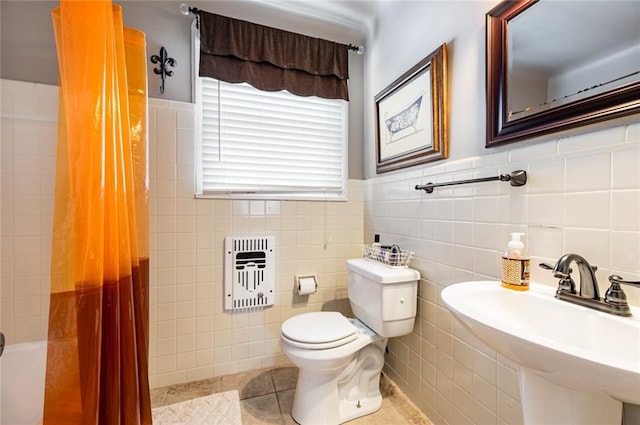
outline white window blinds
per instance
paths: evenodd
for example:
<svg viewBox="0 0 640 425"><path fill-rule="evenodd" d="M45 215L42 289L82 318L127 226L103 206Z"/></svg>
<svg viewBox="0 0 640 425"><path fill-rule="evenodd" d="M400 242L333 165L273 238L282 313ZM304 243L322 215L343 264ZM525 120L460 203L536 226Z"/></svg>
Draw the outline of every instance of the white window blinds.
<svg viewBox="0 0 640 425"><path fill-rule="evenodd" d="M198 162L197 195L206 196L241 198L312 199L346 199L347 156L347 101L341 100L294 96L286 91L268 92L259 90L245 83L234 84L196 76L196 93Z"/></svg>

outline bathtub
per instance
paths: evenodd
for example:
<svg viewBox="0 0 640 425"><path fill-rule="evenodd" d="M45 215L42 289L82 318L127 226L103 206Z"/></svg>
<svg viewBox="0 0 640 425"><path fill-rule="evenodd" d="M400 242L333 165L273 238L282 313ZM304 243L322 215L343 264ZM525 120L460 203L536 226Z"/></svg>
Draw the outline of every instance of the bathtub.
<svg viewBox="0 0 640 425"><path fill-rule="evenodd" d="M44 388L47 342L43 341L36 342L7 345L0 359L0 425L36 425L42 422L44 398Z"/></svg>

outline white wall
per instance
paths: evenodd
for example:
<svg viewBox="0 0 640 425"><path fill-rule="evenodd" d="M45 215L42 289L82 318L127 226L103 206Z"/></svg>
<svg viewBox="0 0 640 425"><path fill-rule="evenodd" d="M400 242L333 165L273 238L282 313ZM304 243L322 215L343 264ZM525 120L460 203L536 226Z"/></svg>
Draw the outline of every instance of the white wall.
<svg viewBox="0 0 640 425"><path fill-rule="evenodd" d="M375 144L373 104L365 104L366 111L364 236L369 244L378 233L384 243L394 243L417 253L412 265L422 273L418 321L412 334L390 340L386 371L434 423L455 425L474 424L521 424L522 420L516 365L477 340L457 323L443 305L438 294L444 287L460 281L499 278L500 256L512 231L525 231L532 258L532 279L552 286L557 284L549 273L535 266L539 261L554 262L564 253L577 252L599 267L597 275L601 292L606 291L608 274L617 273L632 281L640 278L640 124L581 129L579 135L546 138L535 143L521 143L485 150L485 55L484 16L498 1L389 2L372 35L365 64L366 100L371 98L442 43L447 43L449 51L449 87L450 159L381 175L375 175ZM435 189L431 195L413 190L416 184L492 176L522 168L530 174L526 187L512 188L506 183L494 182ZM624 288L632 303L640 306L640 290Z"/></svg>
<svg viewBox="0 0 640 425"><path fill-rule="evenodd" d="M455 160L484 153L484 15L496 2L468 1L404 1L385 3L385 7L367 45L368 49L365 59L365 139L365 178L375 177L375 118L373 98L380 91L443 43L447 43L449 59L448 65L450 112L450 157Z"/></svg>

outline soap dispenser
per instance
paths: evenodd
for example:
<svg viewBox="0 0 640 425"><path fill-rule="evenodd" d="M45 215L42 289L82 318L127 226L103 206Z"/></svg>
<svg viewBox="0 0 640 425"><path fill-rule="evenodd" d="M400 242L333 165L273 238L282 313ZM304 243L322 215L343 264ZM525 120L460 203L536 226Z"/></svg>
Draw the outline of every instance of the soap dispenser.
<svg viewBox="0 0 640 425"><path fill-rule="evenodd" d="M515 232L511 234L511 239L508 244L507 248L502 255L502 286L519 291L525 291L529 289L530 271L529 273L530 261L529 257L521 238L525 233Z"/></svg>

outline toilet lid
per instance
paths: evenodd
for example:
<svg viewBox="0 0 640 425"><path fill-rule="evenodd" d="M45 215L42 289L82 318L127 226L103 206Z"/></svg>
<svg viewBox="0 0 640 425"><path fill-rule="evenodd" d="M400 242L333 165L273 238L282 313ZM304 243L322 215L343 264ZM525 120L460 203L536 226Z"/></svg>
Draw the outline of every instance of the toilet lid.
<svg viewBox="0 0 640 425"><path fill-rule="evenodd" d="M340 313L336 312L312 312L298 315L286 320L282 325L281 330L281 334L287 343L300 348L321 349L333 348L351 342L357 338L357 328L344 316Z"/></svg>

